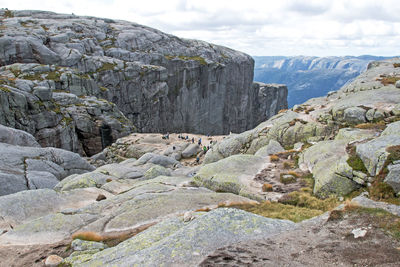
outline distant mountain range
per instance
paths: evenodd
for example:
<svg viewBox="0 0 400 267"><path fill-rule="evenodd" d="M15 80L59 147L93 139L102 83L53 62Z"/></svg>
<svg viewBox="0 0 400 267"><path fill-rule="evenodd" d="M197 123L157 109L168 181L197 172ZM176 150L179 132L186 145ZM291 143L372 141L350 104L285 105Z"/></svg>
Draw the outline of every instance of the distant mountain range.
<svg viewBox="0 0 400 267"><path fill-rule="evenodd" d="M365 70L369 62L373 61L386 59L392 57L382 57L366 55L357 57L352 56L338 57L321 57L299 56L290 57L280 56L257 56L253 57L255 61L254 81L269 83L282 83L287 85L288 89L288 103L289 107L302 103L311 98L326 95L327 92L340 89L343 85L352 80Z"/></svg>

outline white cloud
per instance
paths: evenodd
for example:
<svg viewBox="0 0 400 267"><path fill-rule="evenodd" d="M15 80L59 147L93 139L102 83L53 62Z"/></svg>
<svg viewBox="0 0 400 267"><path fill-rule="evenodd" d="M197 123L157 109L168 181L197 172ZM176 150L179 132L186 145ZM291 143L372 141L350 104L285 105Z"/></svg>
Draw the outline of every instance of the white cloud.
<svg viewBox="0 0 400 267"><path fill-rule="evenodd" d="M60 0L41 0L39 6L37 1L23 0L6 1L0 0L0 6L12 9L40 9L63 13L74 13L78 15L87 15L127 20L150 26L181 37L200 39L214 43L223 45L255 55L356 55L365 54L388 55L399 55L400 31L400 6L397 1L393 0L283 0L278 1L274 0L170 0L166 1L156 0L137 1L113 0L76 0L72 1Z"/></svg>

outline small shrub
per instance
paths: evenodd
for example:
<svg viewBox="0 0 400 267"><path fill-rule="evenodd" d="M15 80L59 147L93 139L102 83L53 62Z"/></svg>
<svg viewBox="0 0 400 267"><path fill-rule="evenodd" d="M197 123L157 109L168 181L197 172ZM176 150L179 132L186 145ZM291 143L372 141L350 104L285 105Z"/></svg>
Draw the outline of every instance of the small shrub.
<svg viewBox="0 0 400 267"><path fill-rule="evenodd" d="M382 77L380 81L384 86L386 86L390 84L395 84L396 82L396 81L400 80L400 77L388 76L386 77Z"/></svg>
<svg viewBox="0 0 400 267"><path fill-rule="evenodd" d="M101 68L97 69L97 72L107 71L109 70L113 70L116 65L115 63L111 63L105 62Z"/></svg>
<svg viewBox="0 0 400 267"><path fill-rule="evenodd" d="M385 183L380 181L376 181L370 188L369 186L369 194L371 199L379 200L383 200L388 199L395 198L395 193L392 187L389 185Z"/></svg>
<svg viewBox="0 0 400 267"><path fill-rule="evenodd" d="M278 111L278 114L280 114L285 112L289 109L282 109Z"/></svg>
<svg viewBox="0 0 400 267"><path fill-rule="evenodd" d="M393 67L396 68L400 67L400 63L393 63Z"/></svg>
<svg viewBox="0 0 400 267"><path fill-rule="evenodd" d="M270 155L270 160L271 162L275 162L279 161L280 157L279 159L279 156L275 155Z"/></svg>
<svg viewBox="0 0 400 267"><path fill-rule="evenodd" d="M268 183L264 183L262 187L262 191L265 192L271 192L273 191L273 187L272 185Z"/></svg>
<svg viewBox="0 0 400 267"><path fill-rule="evenodd" d="M386 125L384 121L379 121L381 122L369 123L362 123L354 126L355 128L362 129L371 129L384 130L386 127Z"/></svg>
<svg viewBox="0 0 400 267"><path fill-rule="evenodd" d="M286 169L290 169L294 167L294 164L290 162L286 161L283 163L283 168Z"/></svg>

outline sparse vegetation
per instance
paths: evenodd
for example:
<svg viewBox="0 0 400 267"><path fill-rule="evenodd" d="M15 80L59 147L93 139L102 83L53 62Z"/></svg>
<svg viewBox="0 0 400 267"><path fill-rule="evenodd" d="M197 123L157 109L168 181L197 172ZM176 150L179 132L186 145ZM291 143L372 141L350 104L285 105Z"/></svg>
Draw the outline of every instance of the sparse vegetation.
<svg viewBox="0 0 400 267"><path fill-rule="evenodd" d="M363 123L356 125L353 127L360 129L369 129L384 130L386 127L386 125L384 121L383 120L378 122Z"/></svg>
<svg viewBox="0 0 400 267"><path fill-rule="evenodd" d="M282 173L280 175L280 182L286 185L287 184L295 183L297 181L296 177L293 176L288 174Z"/></svg>
<svg viewBox="0 0 400 267"><path fill-rule="evenodd" d="M102 64L104 65L98 69L97 68L97 72L107 71L110 70L114 70L114 68L115 68L117 64L115 63L110 63L106 62Z"/></svg>
<svg viewBox="0 0 400 267"><path fill-rule="evenodd" d="M393 67L396 68L400 67L400 63L393 63Z"/></svg>
<svg viewBox="0 0 400 267"><path fill-rule="evenodd" d="M7 93L10 93L12 91L8 88L3 86L0 86L0 90Z"/></svg>
<svg viewBox="0 0 400 267"><path fill-rule="evenodd" d="M13 18L14 16L13 12L10 10L5 10L4 14L4 18Z"/></svg>
<svg viewBox="0 0 400 267"><path fill-rule="evenodd" d="M275 155L270 155L270 161L272 162L276 162L280 160L279 156Z"/></svg>
<svg viewBox="0 0 400 267"><path fill-rule="evenodd" d="M272 185L268 183L264 183L262 186L262 191L265 192L269 192L273 191L273 187Z"/></svg>
<svg viewBox="0 0 400 267"><path fill-rule="evenodd" d="M389 85L390 84L395 84L396 82L396 81L400 80L400 77L390 76L386 76L376 79L378 80L385 86Z"/></svg>
<svg viewBox="0 0 400 267"><path fill-rule="evenodd" d="M363 162L360 157L356 154L356 150L355 146L351 146L347 148L347 152L349 156L348 160L347 161L348 165L354 170L356 171L360 171L364 173L368 173L368 172Z"/></svg>

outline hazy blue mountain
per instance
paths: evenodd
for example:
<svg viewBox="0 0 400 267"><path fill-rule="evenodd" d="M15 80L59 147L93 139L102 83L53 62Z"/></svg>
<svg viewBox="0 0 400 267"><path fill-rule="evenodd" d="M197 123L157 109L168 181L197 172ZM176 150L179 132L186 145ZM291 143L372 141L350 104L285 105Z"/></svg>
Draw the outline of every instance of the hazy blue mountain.
<svg viewBox="0 0 400 267"><path fill-rule="evenodd" d="M310 98L326 95L327 92L337 90L348 82L352 80L365 70L369 62L377 60L382 60L388 58L367 55L356 57L351 56L339 57L320 57L298 56L293 57L275 56L267 56L253 57L255 60L255 65L254 80L266 83L282 83L288 85L288 105L291 107L296 104L302 103Z"/></svg>

